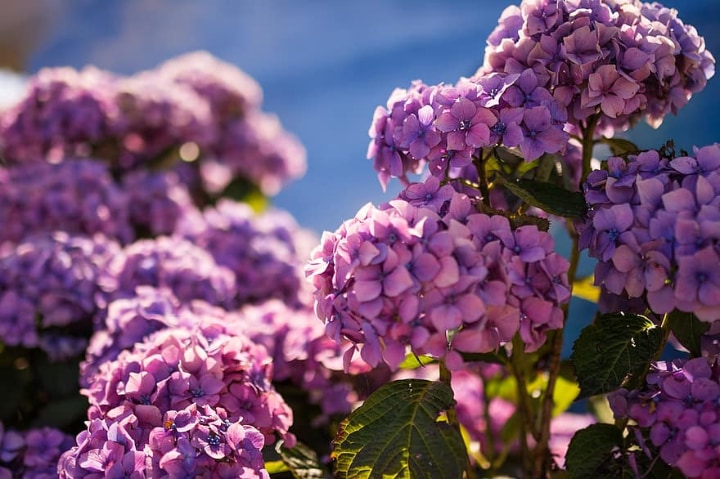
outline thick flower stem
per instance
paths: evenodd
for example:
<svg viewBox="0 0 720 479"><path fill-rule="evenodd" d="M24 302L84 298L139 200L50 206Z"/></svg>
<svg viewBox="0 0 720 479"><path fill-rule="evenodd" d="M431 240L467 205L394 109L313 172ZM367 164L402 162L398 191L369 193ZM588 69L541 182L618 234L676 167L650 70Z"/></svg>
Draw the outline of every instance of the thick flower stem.
<svg viewBox="0 0 720 479"><path fill-rule="evenodd" d="M587 119L586 125L582 130L582 182L584 182L592 169L591 165L594 143L595 129L600 118L600 114L595 114Z"/></svg>
<svg viewBox="0 0 720 479"><path fill-rule="evenodd" d="M548 333L548 341L551 345L548 369L548 381L543 395L540 413L537 444L533 453L534 466L533 471L533 477L539 478L548 476L552 460L549 449L550 431L554 402L554 392L560 372L564 330L569 314L569 303L563 305L564 321L563 328ZM594 132L599 120L599 115L594 115L589 118L585 127L582 132L582 161L583 169L582 176L583 182L591 170L591 163L594 144ZM568 282L572 285L575 279L580 257L579 248L579 238L571 221L567 221L567 226L572 242L570 262L568 270Z"/></svg>
<svg viewBox="0 0 720 479"><path fill-rule="evenodd" d="M447 367L444 360L440 360L439 365L439 377L440 381L452 389L451 381L452 377L451 371ZM454 406L446 410L447 420L449 425L457 430L458 434L462 434L459 422L457 418L457 412ZM467 460L465 468L465 479L476 479L476 475L470 460L469 455L467 455Z"/></svg>
<svg viewBox="0 0 720 479"><path fill-rule="evenodd" d="M541 477L550 469L551 459L549 447L550 429L554 404L554 391L560 372L563 341L565 327L548 333L548 341L551 345L551 349L548 370L548 382L542 400L540 416L539 435L537 444L534 454L534 471ZM571 285L574 281L579 261L578 237L569 221L568 227L573 240L568 277ZM563 306L564 322L568 321L569 303Z"/></svg>
<svg viewBox="0 0 720 479"><path fill-rule="evenodd" d="M516 385L518 396L518 411L520 418L520 444L524 477L533 477L534 463L533 456L528 443L528 434L532 435L536 441L535 419L527 385L527 378L528 374L527 367L524 355L524 345L522 340L517 333L512 341L511 370L516 381Z"/></svg>

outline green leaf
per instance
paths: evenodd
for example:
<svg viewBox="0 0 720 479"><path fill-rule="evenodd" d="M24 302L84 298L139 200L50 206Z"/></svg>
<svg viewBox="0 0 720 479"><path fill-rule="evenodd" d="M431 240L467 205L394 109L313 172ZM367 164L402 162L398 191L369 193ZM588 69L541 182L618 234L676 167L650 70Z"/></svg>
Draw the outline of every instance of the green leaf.
<svg viewBox="0 0 720 479"><path fill-rule="evenodd" d="M304 444L298 443L292 448L284 448L281 442L276 447L276 451L280 456L286 467L285 471L290 471L295 479L324 479L326 475L324 468L321 466L316 453Z"/></svg>
<svg viewBox="0 0 720 479"><path fill-rule="evenodd" d="M623 439L622 430L613 425L598 423L577 431L570 442L566 458L566 466L569 479L590 479L617 478L620 466L614 462L613 453L619 451L623 446Z"/></svg>
<svg viewBox="0 0 720 479"><path fill-rule="evenodd" d="M581 398L616 390L633 375L637 376L652 359L662 342L662 330L646 317L632 314L614 313L601 316L593 323L584 328L573 346L572 360L581 390L580 394Z"/></svg>
<svg viewBox="0 0 720 479"><path fill-rule="evenodd" d="M248 204L255 212L260 212L266 209L268 205L268 200L263 194L258 186L239 176L229 183L219 196L228 198Z"/></svg>
<svg viewBox="0 0 720 479"><path fill-rule="evenodd" d="M462 352L461 355L465 363L466 362L483 362L487 363L500 364L502 365L507 364L508 361L506 357L504 357L497 353L492 352L486 353L468 353Z"/></svg>
<svg viewBox="0 0 720 479"><path fill-rule="evenodd" d="M572 295L581 299L595 303L599 301L601 291L599 286L594 285L594 277L593 275L584 278L575 280L572 287Z"/></svg>
<svg viewBox="0 0 720 479"><path fill-rule="evenodd" d="M579 395L580 391L570 364L564 361L553 392L553 417L556 417L567 410Z"/></svg>
<svg viewBox="0 0 720 479"><path fill-rule="evenodd" d="M701 336L708 331L710 327L710 323L706 323L699 320L691 313L687 313L674 310L668 318L670 327L677 340L689 351L692 357L699 357L702 355L701 350Z"/></svg>
<svg viewBox="0 0 720 479"><path fill-rule="evenodd" d="M452 479L461 478L468 460L461 435L458 430L446 422L438 420L440 413L454 406L453 392L445 383L409 379L392 382L383 386L375 392L341 424L337 435L333 443L334 449L331 456L335 461L336 477L357 479L382 477L404 479L417 478L438 479L443 478Z"/></svg>
<svg viewBox="0 0 720 479"><path fill-rule="evenodd" d="M437 362L437 359L430 356L424 355L419 355L412 353L406 355L404 360L400 363L399 368L402 369L411 370L419 368L424 366L430 364Z"/></svg>
<svg viewBox="0 0 720 479"><path fill-rule="evenodd" d="M510 191L529 205L538 207L548 213L563 217L574 218L579 218L584 216L587 208L584 197L581 193L569 191L561 187L549 183L532 180L522 179L513 180L507 177L503 183Z"/></svg>
<svg viewBox="0 0 720 479"><path fill-rule="evenodd" d="M613 156L620 156L631 153L637 153L641 150L632 142L628 140L620 138L611 138L603 137L600 142L608 146Z"/></svg>
<svg viewBox="0 0 720 479"><path fill-rule="evenodd" d="M289 472L290 470L286 464L281 460L275 461L265 461L265 468L270 475L274 474L278 474L284 472Z"/></svg>

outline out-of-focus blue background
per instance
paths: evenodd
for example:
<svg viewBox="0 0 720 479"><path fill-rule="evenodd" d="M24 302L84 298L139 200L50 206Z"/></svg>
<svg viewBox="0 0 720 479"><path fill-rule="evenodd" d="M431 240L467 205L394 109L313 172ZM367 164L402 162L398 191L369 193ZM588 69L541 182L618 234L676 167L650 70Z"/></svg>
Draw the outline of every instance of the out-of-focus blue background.
<svg viewBox="0 0 720 479"><path fill-rule="evenodd" d="M277 113L286 128L300 138L308 152L308 174L289 186L274 199L274 204L291 212L300 224L316 231L333 230L368 201L378 203L390 199L400 186L394 181L388 193L383 193L366 155L369 125L375 106L385 103L393 88L408 86L413 79L423 79L426 83L455 82L460 76L472 74L482 62L485 41L509 0L365 0L357 3L334 0L270 0L262 1L222 0L77 0L69 3L58 0L3 0L3 13L32 4L41 4L42 20L30 18L30 27L4 31L0 16L0 56L5 42L23 41L24 62L15 62L31 74L43 67L67 65L78 68L90 63L124 75L153 67L174 55L202 48L243 69L259 81L265 92L264 110ZM720 78L713 78L703 92L695 96L678 117L669 117L658 131L641 124L628 135L643 147L658 147L671 137L681 149L720 141ZM706 39L708 49L720 55L720 0L666 0L664 5L677 8L684 23L694 25ZM578 329L593 316L593 306L580 301L571 313L582 320L573 324ZM590 275L593 265L584 261L581 273ZM577 333L567 334L566 352ZM27 35L41 25L43 34Z"/></svg>
<svg viewBox="0 0 720 479"><path fill-rule="evenodd" d="M172 56L201 48L244 69L261 83L265 93L264 109L278 114L285 127L301 139L308 151L308 174L278 195L274 204L290 211L300 224L318 231L335 228L367 201L379 202L390 199L392 192L383 194L366 154L369 126L375 106L385 103L392 90L419 78L427 83L454 82L461 76L473 73L482 62L485 40L510 0L366 0L358 3L333 0L269 0L265 1L219 0L81 0L57 3L43 0L56 6L46 33L30 56L26 67L31 73L45 66L69 65L79 67L89 64L127 75L154 66ZM701 95L697 95L679 117L669 119L659 131L638 127L637 137L645 146L659 145L671 136L683 147L720 141L720 78L715 78ZM720 52L720 0L676 0L663 2L679 9L683 21L694 25L705 35L709 49Z"/></svg>

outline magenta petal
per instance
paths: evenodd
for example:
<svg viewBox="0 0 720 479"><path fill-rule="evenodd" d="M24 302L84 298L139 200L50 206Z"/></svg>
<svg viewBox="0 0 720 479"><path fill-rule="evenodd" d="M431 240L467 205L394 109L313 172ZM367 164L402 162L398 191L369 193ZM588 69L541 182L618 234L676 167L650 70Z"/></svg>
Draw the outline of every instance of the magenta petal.
<svg viewBox="0 0 720 479"><path fill-rule="evenodd" d="M490 132L489 127L483 123L479 123L472 126L471 128L467 133L465 140L466 145L471 146L476 148L483 147L489 145Z"/></svg>
<svg viewBox="0 0 720 479"><path fill-rule="evenodd" d="M413 272L418 279L423 282L427 282L432 280L437 275L441 268L440 263L435 256L429 253L422 253L413 261Z"/></svg>
<svg viewBox="0 0 720 479"><path fill-rule="evenodd" d="M438 130L442 132L449 132L457 130L459 127L459 122L457 118L449 111L444 111L438 118L435 125Z"/></svg>
<svg viewBox="0 0 720 479"><path fill-rule="evenodd" d="M613 252L612 261L616 269L622 273L627 273L634 269L638 268L640 261L640 255L636 252L626 245L621 245Z"/></svg>
<svg viewBox="0 0 720 479"><path fill-rule="evenodd" d="M382 291L382 285L377 281L356 281L354 286L354 290L357 300L361 302L367 302L375 299L379 297Z"/></svg>
<svg viewBox="0 0 720 479"><path fill-rule="evenodd" d="M133 411L135 415L141 423L145 423L154 426L158 427L162 425L162 415L158 407L151 405L144 405L140 404L134 406Z"/></svg>
<svg viewBox="0 0 720 479"><path fill-rule="evenodd" d="M206 374L200 379L199 383L202 390L205 394L210 395L219 393L225 386L225 383L221 380L215 377Z"/></svg>
<svg viewBox="0 0 720 479"><path fill-rule="evenodd" d="M482 353L496 350L499 346L500 341L497 332L492 330L468 329L464 329L453 337L452 347L460 351L467 352L477 352Z"/></svg>
<svg viewBox="0 0 720 479"><path fill-rule="evenodd" d="M479 320L485 313L485 305L481 298L473 294L466 294L456 299L456 306L461 310L463 317L463 321L468 322L473 322Z"/></svg>
<svg viewBox="0 0 720 479"><path fill-rule="evenodd" d="M448 287L456 283L460 277L459 267L455 259L451 257L444 257L440 259L441 269L435 278L434 282L437 287Z"/></svg>
<svg viewBox="0 0 720 479"><path fill-rule="evenodd" d="M432 323L438 331L452 330L459 327L462 323L462 317L459 310L455 307L450 305L441 305L431 310L430 317Z"/></svg>
<svg viewBox="0 0 720 479"><path fill-rule="evenodd" d="M695 211L696 207L695 198L692 192L687 189L682 188L670 191L662 196L662 200L663 204L667 210L672 212L689 211Z"/></svg>
<svg viewBox="0 0 720 479"><path fill-rule="evenodd" d="M665 314L675 309L676 303L675 296L672 288L668 286L669 287L664 287L656 291L649 291L647 294L648 303L652 311L658 314Z"/></svg>
<svg viewBox="0 0 720 479"><path fill-rule="evenodd" d="M456 118L460 120L468 120L472 119L475 115L477 108L475 104L471 101L466 98L460 97L454 103L451 108L452 115Z"/></svg>
<svg viewBox="0 0 720 479"><path fill-rule="evenodd" d="M403 266L399 266L392 271L383 281L383 288L386 295L390 297L395 297L401 294L413 286L414 282L412 277L407 269Z"/></svg>

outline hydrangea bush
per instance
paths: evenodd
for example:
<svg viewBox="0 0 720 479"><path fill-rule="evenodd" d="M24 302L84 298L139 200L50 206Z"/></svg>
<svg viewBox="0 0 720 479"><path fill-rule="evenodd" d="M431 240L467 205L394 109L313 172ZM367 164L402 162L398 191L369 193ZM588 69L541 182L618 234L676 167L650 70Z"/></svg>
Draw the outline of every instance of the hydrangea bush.
<svg viewBox="0 0 720 479"><path fill-rule="evenodd" d="M366 204L340 226L317 237L300 227L288 213L269 207L269 197L306 170L304 148L262 104L262 88L244 72L202 51L188 54L128 77L94 69L47 68L30 78L24 98L0 113L0 388L0 479L19 477L466 478L505 476L535 478L720 477L720 172L719 144L683 149L671 142L642 150L621 135L642 120L657 127L667 114L676 114L713 77L715 61L696 30L663 5L632 0L525 0L506 9L488 38L483 62L472 76L432 86L417 80L394 90L372 116L368 154L383 189L396 179L403 186L396 196L380 205ZM562 350L565 333L579 318L569 312L574 296L597 302L597 316L575 339L571 356ZM596 267L591 278L578 278L579 255L585 250ZM571 242L568 258L556 251L557 239Z"/></svg>

